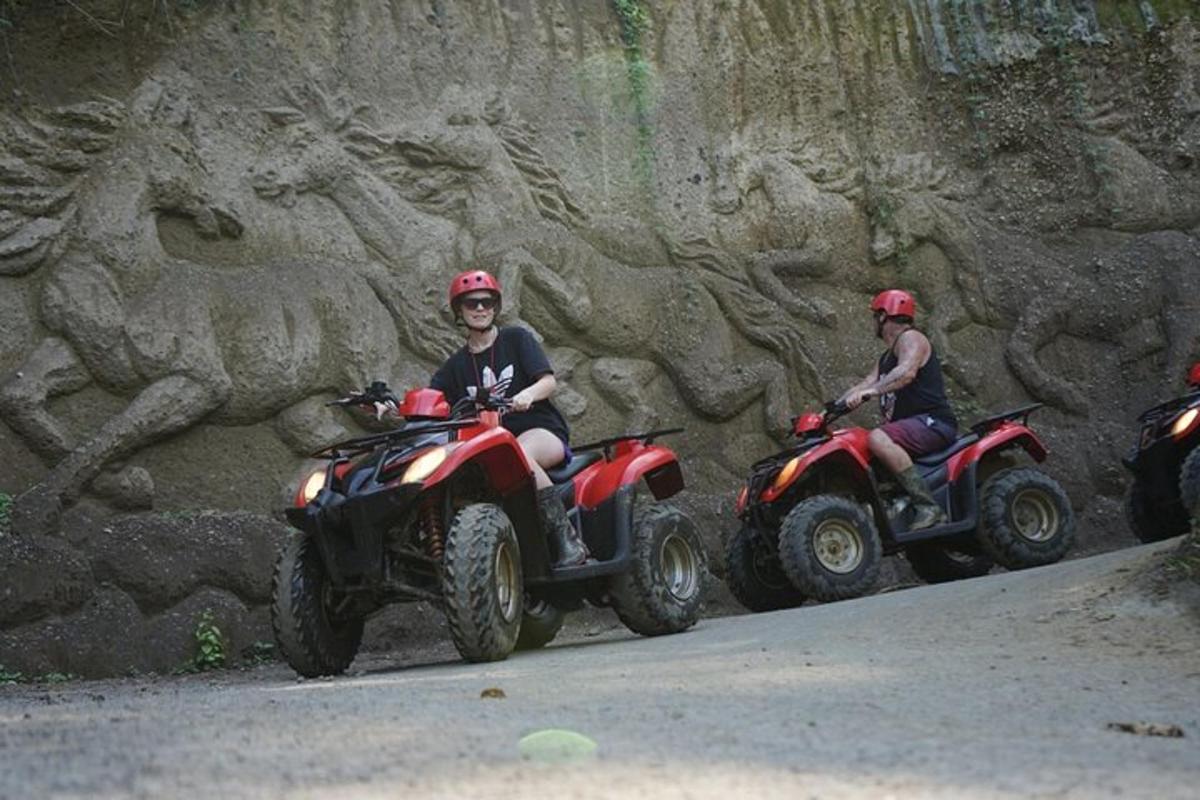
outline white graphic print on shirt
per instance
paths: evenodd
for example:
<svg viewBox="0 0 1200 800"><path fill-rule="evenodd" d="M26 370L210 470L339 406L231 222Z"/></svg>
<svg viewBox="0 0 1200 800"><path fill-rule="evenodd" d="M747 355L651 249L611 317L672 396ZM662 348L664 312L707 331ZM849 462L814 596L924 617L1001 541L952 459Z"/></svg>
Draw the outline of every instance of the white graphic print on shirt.
<svg viewBox="0 0 1200 800"><path fill-rule="evenodd" d="M505 398L512 382L514 369L511 364L502 369L498 378L489 366L484 367L482 373L482 380L483 388L489 396L494 397ZM467 396L474 400L479 393L478 387L472 385L467 387Z"/></svg>

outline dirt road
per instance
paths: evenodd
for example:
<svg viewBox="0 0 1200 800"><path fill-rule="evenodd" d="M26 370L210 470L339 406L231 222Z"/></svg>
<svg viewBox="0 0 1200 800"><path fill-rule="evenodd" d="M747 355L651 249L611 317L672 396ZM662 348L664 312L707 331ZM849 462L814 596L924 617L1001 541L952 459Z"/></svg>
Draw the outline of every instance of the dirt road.
<svg viewBox="0 0 1200 800"><path fill-rule="evenodd" d="M1143 570L1157 548L1148 546L1047 568L785 612L707 620L687 635L643 640L615 630L490 665L461 665L449 648L420 663L375 659L354 665L359 675L299 683L283 666L205 677L72 684L61 688L0 687L0 797L31 797L634 797L661 798L1102 797L1193 798L1200 783L1200 619L1170 598L1147 595ZM572 730L596 742L595 752L557 763L545 752L522 758L519 740L542 729ZM1112 729L1109 725L1147 722L1183 736L1149 736Z"/></svg>

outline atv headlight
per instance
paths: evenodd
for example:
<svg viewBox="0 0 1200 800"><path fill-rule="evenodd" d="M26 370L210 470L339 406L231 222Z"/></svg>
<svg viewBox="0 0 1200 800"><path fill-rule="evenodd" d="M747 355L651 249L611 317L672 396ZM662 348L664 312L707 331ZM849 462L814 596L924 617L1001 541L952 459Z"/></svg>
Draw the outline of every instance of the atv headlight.
<svg viewBox="0 0 1200 800"><path fill-rule="evenodd" d="M775 478L772 485L775 491L779 491L786 487L794 477L799 467L801 458L797 456L789 460Z"/></svg>
<svg viewBox="0 0 1200 800"><path fill-rule="evenodd" d="M1200 408L1194 407L1184 412L1174 423L1171 430L1172 436L1176 438L1181 438L1189 432L1200 416Z"/></svg>
<svg viewBox="0 0 1200 800"><path fill-rule="evenodd" d="M423 481L437 469L445 460L448 454L449 447L442 446L431 449L415 459L410 463L403 476L401 483L419 483Z"/></svg>
<svg viewBox="0 0 1200 800"><path fill-rule="evenodd" d="M302 505L306 505L311 502L324 487L326 478L326 467L323 466L316 469L304 480L299 496Z"/></svg>

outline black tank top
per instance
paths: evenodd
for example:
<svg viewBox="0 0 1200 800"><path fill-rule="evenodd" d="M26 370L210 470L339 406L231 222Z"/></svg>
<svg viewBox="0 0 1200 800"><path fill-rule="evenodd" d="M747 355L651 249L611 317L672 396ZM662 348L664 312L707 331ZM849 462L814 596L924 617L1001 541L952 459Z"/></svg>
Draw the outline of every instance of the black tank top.
<svg viewBox="0 0 1200 800"><path fill-rule="evenodd" d="M881 395L879 400L881 412L886 422L895 421L920 415L928 415L957 429L957 420L947 400L942 372L937 355L931 348L929 359L918 371L913 381L899 390ZM897 366L899 360L894 351L900 337L913 328L901 332L892 346L880 357L878 370L881 378Z"/></svg>

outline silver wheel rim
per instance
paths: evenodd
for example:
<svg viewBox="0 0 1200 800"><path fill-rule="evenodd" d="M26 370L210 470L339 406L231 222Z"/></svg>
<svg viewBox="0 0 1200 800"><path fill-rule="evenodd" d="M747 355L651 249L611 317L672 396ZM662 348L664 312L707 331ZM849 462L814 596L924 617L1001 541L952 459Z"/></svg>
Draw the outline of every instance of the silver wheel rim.
<svg viewBox="0 0 1200 800"><path fill-rule="evenodd" d="M1030 488L1020 491L1013 499L1011 505L1011 516L1015 530L1023 538L1032 542L1046 542L1054 537L1059 528L1059 515L1057 507L1052 498L1042 489Z"/></svg>
<svg viewBox="0 0 1200 800"><path fill-rule="evenodd" d="M699 585L698 567L695 555L687 541L673 533L664 539L660 549L659 559L665 584L668 591L677 600L686 601L698 591Z"/></svg>
<svg viewBox="0 0 1200 800"><path fill-rule="evenodd" d="M838 574L849 574L862 564L864 549L861 534L853 523L845 519L834 518L822 521L816 528L813 535L813 550L820 565L831 572Z"/></svg>
<svg viewBox="0 0 1200 800"><path fill-rule="evenodd" d="M495 554L496 598L500 612L506 622L516 621L521 589L518 585L515 561L513 557L512 549L508 542L501 542Z"/></svg>

